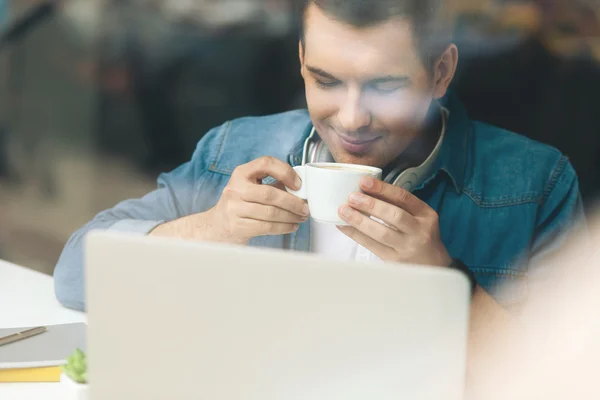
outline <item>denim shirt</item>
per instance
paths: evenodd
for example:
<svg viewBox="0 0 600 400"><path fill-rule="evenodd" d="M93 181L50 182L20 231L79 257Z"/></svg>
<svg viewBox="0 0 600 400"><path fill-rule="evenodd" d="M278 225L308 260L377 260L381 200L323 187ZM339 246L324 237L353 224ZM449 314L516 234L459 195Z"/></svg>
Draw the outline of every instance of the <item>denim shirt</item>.
<svg viewBox="0 0 600 400"><path fill-rule="evenodd" d="M542 259L560 247L577 226L585 226L577 177L568 159L555 149L490 125L469 120L465 109L456 97L449 95L443 103L450 113L445 136L433 172L413 193L438 212L442 240L451 256L462 260L475 274L479 284L507 308L518 306L527 296L532 278L546 273ZM244 118L228 122L208 132L199 143L191 160L173 171L159 176L157 189L140 199L127 200L98 215L70 238L55 269L55 287L57 297L66 307L85 309L83 262L84 235L91 230L109 230L146 234L163 222L206 211L215 206L236 167L263 156L273 156L295 166L302 163L303 147L312 127L308 111L300 110L271 116ZM261 237L251 240L250 245L307 252L311 251L311 221L301 225L298 232L288 235ZM506 283L510 289L499 291L498 286Z"/></svg>

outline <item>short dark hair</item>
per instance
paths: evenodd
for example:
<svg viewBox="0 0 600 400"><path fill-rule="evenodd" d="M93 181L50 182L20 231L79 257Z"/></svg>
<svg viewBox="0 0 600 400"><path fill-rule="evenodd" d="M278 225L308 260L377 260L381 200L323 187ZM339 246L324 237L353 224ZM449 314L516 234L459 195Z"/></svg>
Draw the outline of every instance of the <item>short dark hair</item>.
<svg viewBox="0 0 600 400"><path fill-rule="evenodd" d="M304 26L307 8L313 3L329 16L339 21L358 28L365 28L389 21L394 18L406 18L410 20L420 54L423 61L427 67L432 67L435 61L452 41L451 33L447 26L449 20L444 14L445 8L442 0L300 0L299 18L300 38L304 45Z"/></svg>

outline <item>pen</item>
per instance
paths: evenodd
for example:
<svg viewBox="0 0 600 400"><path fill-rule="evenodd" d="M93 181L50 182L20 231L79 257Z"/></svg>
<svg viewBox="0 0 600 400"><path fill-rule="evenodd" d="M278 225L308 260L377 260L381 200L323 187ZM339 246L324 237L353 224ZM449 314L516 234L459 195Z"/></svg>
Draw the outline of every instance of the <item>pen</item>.
<svg viewBox="0 0 600 400"><path fill-rule="evenodd" d="M25 331L16 333L2 338L0 338L0 346L2 346L22 340L38 335L47 331L47 327L36 327L38 328L33 328Z"/></svg>

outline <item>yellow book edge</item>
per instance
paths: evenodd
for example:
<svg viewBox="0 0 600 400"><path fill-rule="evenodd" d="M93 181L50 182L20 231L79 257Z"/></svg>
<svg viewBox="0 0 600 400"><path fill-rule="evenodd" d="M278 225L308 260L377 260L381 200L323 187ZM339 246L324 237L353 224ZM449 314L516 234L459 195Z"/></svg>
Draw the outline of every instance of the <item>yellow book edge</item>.
<svg viewBox="0 0 600 400"><path fill-rule="evenodd" d="M29 368L19 369L0 369L0 383L36 383L59 382L62 371L60 366L54 366L52 367Z"/></svg>

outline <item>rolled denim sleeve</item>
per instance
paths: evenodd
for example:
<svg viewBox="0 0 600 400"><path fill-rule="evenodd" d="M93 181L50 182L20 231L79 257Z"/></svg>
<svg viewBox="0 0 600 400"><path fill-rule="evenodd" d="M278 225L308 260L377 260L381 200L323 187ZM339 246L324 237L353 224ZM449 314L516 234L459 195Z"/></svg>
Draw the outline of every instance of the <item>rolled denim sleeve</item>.
<svg viewBox="0 0 600 400"><path fill-rule="evenodd" d="M72 235L65 247L56 266L54 274L56 297L64 306L79 310L85 310L84 259L84 238L88 232L96 230L110 230L145 235L162 223L175 220L185 216L204 211L206 207L210 208L211 204L205 204L198 198L207 174L204 160L207 158L206 149L211 147L207 144L214 138L216 129L206 135L200 142L191 160L170 173L162 174L158 179L157 189L142 198L124 201L113 208L100 213L94 219ZM207 190L214 191L210 186Z"/></svg>

